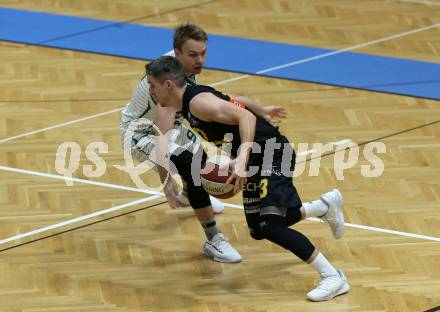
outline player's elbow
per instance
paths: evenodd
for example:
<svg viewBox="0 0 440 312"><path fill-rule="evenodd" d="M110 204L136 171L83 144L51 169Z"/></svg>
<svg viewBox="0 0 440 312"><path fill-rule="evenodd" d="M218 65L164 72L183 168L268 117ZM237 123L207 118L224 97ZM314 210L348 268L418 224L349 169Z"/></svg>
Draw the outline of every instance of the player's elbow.
<svg viewBox="0 0 440 312"><path fill-rule="evenodd" d="M256 122L256 116L252 113L251 112L246 110L245 113L246 111L246 118L248 119L249 123L254 124L255 126Z"/></svg>
<svg viewBox="0 0 440 312"><path fill-rule="evenodd" d="M255 122L256 121L256 117L255 116L251 111L247 110L241 110L240 112L240 116L238 116L240 120L242 120L244 119L251 122Z"/></svg>

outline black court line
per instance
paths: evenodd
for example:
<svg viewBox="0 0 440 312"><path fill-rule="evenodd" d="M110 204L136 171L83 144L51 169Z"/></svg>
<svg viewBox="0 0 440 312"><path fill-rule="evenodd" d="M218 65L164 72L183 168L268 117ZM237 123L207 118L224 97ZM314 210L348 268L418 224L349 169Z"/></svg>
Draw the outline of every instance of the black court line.
<svg viewBox="0 0 440 312"><path fill-rule="evenodd" d="M331 86L333 87L319 89L315 89L293 90L277 91L269 92L252 92L248 94L254 95L285 94L294 93L309 92L317 91L321 92L326 91L340 90L338 89L349 88L347 87L336 86L338 87ZM428 80L426 81L414 81L398 83L394 83L376 84L360 86L359 87L361 91L370 92L381 92L377 91L367 90L362 88L380 87L393 86L397 86L414 85L430 83L436 83L440 82L440 80ZM402 93L401 97L402 96L415 97L410 95L403 95Z"/></svg>
<svg viewBox="0 0 440 312"><path fill-rule="evenodd" d="M56 236L93 225L134 213L154 207L167 203L167 200L162 202L158 203L128 212L118 215L110 217L90 223L77 227L56 233L49 235L20 244L8 247L0 250L2 252L22 246L30 244L38 241ZM356 145L358 146L362 146L372 142L381 140L395 136L415 130L430 126L440 122L439 120L425 124L421 125L411 128L400 131L384 136L374 139L362 142ZM313 159L317 158L324 157L335 154L338 151L335 151L326 153L314 158L308 158L302 162L307 162ZM438 307L433 310L424 311L426 312L437 311L439 307ZM301 161L297 163L302 163Z"/></svg>
<svg viewBox="0 0 440 312"><path fill-rule="evenodd" d="M358 144L358 146L362 146L372 142L386 139L392 137L415 130L430 126L440 122L440 120L438 120L424 124L411 128L406 129L387 135L380 137L376 139L369 140Z"/></svg>
<svg viewBox="0 0 440 312"><path fill-rule="evenodd" d="M377 138L365 141L358 144L353 144L351 147L357 146L360 147L369 143L383 140L392 137L405 133L409 132L423 128L428 127L435 124L440 123L440 119L435 121L431 122L414 127L406 129L396 132ZM343 150L337 150L337 149L334 151L325 153L319 156L313 157L314 158L311 157L303 161L297 162L297 164L306 162L310 161L314 159L325 157L331 155L338 153L336 152L345 151ZM349 147L345 148L348 149Z"/></svg>
<svg viewBox="0 0 440 312"><path fill-rule="evenodd" d="M435 307L425 311L423 312L431 312L440 311L440 306L436 306L438 307Z"/></svg>
<svg viewBox="0 0 440 312"><path fill-rule="evenodd" d="M330 86L336 88L344 88L363 91L369 92L389 94L393 95L416 98L432 100L439 101L440 99L432 97L427 96L406 94L400 93L396 91L378 90L372 90L362 86L350 86L338 84L330 83L328 82L326 83L309 80L299 79L295 78L279 77L263 74L250 73L246 72L229 70L219 69L220 68L205 67L205 69L210 70L218 71L228 73L235 73L248 76L256 77L260 77L284 80L287 81L296 81L305 83L309 83L326 86ZM59 47L55 47L41 43L31 44L13 40L1 40L0 42L10 42L15 43L22 44L26 46L37 46L47 48L60 50L73 51L83 53L99 55L111 57L115 57L125 59L139 60L148 62L153 60L144 58L136 57L124 56L113 54L106 53L102 52L93 52L81 49ZM369 87L376 87L382 85L373 85ZM110 26L98 28L100 29L110 27ZM214 2L214 0L209 2Z"/></svg>
<svg viewBox="0 0 440 312"><path fill-rule="evenodd" d="M105 26L97 27L92 29L60 36L34 43L25 43L13 40L0 40L0 42L9 42L23 44L27 46L38 46L61 50L76 51L85 53L109 56L130 59L149 61L148 59L124 56L100 52L92 52L80 49L55 47L45 45L48 43L58 40L69 38L96 31L141 20L166 14L173 13L219 1L220 0L211 0L207 1L183 7L173 9L127 20L126 21L116 22ZM380 90L369 90L363 88L392 85L400 85L398 84L391 84L364 86L347 86L338 84L324 83L306 80L272 76L270 75L263 75L254 73L250 73L206 67L206 69L216 70L218 71L230 73L237 73L251 76L272 78L290 81L296 81L315 84L332 86L338 88L344 88L389 94L434 100L440 100L437 98L415 95L408 95L392 91Z"/></svg>
<svg viewBox="0 0 440 312"><path fill-rule="evenodd" d="M315 84L322 86L329 86L332 88L318 89L316 90L322 91L333 90L345 88L348 89L361 91L375 93L379 93L407 97L425 99L429 100L440 101L440 99L427 96L406 94L393 91L381 90L373 90L368 88L384 86L397 86L401 84L397 83L381 84L377 84L362 86L350 86L338 84L329 83L325 83L314 81L301 79L297 79L264 75L240 72L227 71L223 70L216 69L212 69L226 72L231 73L238 73L251 76L268 78L277 79L288 81L295 81L304 83ZM436 82L438 81L426 81L424 82L420 82L419 84ZM413 84L410 82L405 82L400 85L408 85ZM298 90L295 92L305 92L302 90ZM315 90L309 90L312 91L317 91Z"/></svg>
<svg viewBox="0 0 440 312"><path fill-rule="evenodd" d="M440 99L427 96L406 94L401 93L394 91L381 90L377 90L365 89L371 87L377 87L383 85L377 84L365 86L350 86L339 84L326 82L326 83L309 80L293 78L281 77L273 76L269 74L260 74L237 71L219 69L217 68L205 67L205 69L214 70L227 73L236 73L249 76L256 77L262 77L267 78L278 79L288 81L294 81L306 83L315 84L323 86L330 86L336 88L345 88L354 90L358 90L367 92L380 93L402 96L407 97L418 98L432 100L440 101ZM82 51L88 53L96 53L92 52ZM390 85L398 85L397 83ZM386 86L389 84L385 84L382 86ZM409 84L406 82L402 84ZM433 82L432 80L428 82ZM326 88L322 90L327 90Z"/></svg>
<svg viewBox="0 0 440 312"><path fill-rule="evenodd" d="M131 99L127 98L97 98L95 99L53 99L43 100L39 99L35 100L10 100L8 99L4 100L0 100L0 102L14 103L29 102L41 103L48 102L81 102L104 101L127 101ZM339 86L337 87L333 87L318 89L289 90L279 91L250 92L249 95L259 95L282 94L286 94L308 92L321 92L337 90L347 88L345 87ZM435 83L440 82L440 80L429 80L427 81L416 81L399 83L376 84L372 85L360 86L360 88L376 87L387 86L396 86L413 85L429 83ZM361 89L359 90L367 92L371 92L373 91ZM407 97L413 97L412 95Z"/></svg>
<svg viewBox="0 0 440 312"><path fill-rule="evenodd" d="M167 203L167 200L162 202L158 203L128 212L93 222L80 226L70 229L49 235L20 244L11 246L0 250L2 252L26 245L56 236L76 230L80 229L107 221L127 215L141 211ZM421 125L411 128L400 131L384 136L374 139L362 142L356 145L360 147L367 144L371 142L377 141L392 137L404 133L430 126L440 122L439 120L425 124ZM335 154L337 151L325 153L320 156L313 158L308 158L302 162L307 162L313 159L324 157ZM440 307L437 307L424 312L430 312L439 311ZM297 163L302 163L301 161Z"/></svg>
<svg viewBox="0 0 440 312"><path fill-rule="evenodd" d="M112 98L114 99L109 98L103 99L98 98L94 99L51 99L43 100L39 99L35 100L29 100L25 99L21 100L0 100L0 102L7 103L30 103L28 102L37 103L46 103L67 102L96 102L100 101L101 102L128 101L131 99L129 98Z"/></svg>
<svg viewBox="0 0 440 312"><path fill-rule="evenodd" d="M141 208L121 214L96 221L80 226L63 231L45 236L40 238L36 239L30 241L15 245L2 249L0 249L0 252L2 252L26 245L43 240L49 238L70 232L76 230L90 226L107 221L127 215L158 206L162 204L167 203L167 201L165 201L158 203L154 204Z"/></svg>
<svg viewBox="0 0 440 312"><path fill-rule="evenodd" d="M108 25L94 28L87 30L73 33L44 40L31 45L42 45L59 40L78 36L89 33L94 32L113 27L125 24L131 23L158 16L167 14L174 13L189 9L219 1L220 0L211 0L199 3L198 3L169 10L139 17L130 19L123 21L112 23Z"/></svg>
<svg viewBox="0 0 440 312"><path fill-rule="evenodd" d="M238 71L227 70L216 68L206 67L203 69L217 71L228 73L234 73L248 76L257 77L285 80L286 81L294 81L306 83L315 84L323 86L330 86L335 89L344 88L368 92L388 94L393 95L416 98L432 100L436 101L440 101L439 98L432 97L419 95L415 95L400 93L396 91L378 90L365 89L369 87L387 86L388 84L381 85L361 86L350 86L338 84L330 83L328 82L326 83L309 80L273 76L262 74L251 73ZM1 40L0 42L10 42L14 43L23 44L27 46L36 46L53 49L69 51L113 57L125 59L139 60L148 62L153 61L150 59L118 55L101 52L93 52L81 49L67 48L49 46L42 44L34 44L24 43L19 41L9 40ZM398 86L396 85L400 85L396 83L391 85ZM321 89L324 91L330 89ZM408 84L406 81L403 85Z"/></svg>

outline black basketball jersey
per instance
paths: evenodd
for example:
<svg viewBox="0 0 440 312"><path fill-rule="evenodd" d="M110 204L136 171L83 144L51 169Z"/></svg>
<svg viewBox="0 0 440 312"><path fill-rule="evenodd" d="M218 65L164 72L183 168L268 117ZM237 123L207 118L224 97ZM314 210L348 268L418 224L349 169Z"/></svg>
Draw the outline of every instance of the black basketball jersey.
<svg viewBox="0 0 440 312"><path fill-rule="evenodd" d="M236 157L241 141L238 125L231 125L215 122L207 122L200 119L191 114L189 107L190 101L198 94L207 92L211 93L221 99L231 102L231 105L237 105L243 109L247 109L244 105L211 87L202 85L188 85L183 95L183 104L182 109L183 117L188 120L192 128L206 140L213 143L217 146L220 146L227 143L232 143L231 155ZM256 128L254 141L263 147L267 139L280 137L281 135L277 128L273 126L263 118L254 114L256 117Z"/></svg>

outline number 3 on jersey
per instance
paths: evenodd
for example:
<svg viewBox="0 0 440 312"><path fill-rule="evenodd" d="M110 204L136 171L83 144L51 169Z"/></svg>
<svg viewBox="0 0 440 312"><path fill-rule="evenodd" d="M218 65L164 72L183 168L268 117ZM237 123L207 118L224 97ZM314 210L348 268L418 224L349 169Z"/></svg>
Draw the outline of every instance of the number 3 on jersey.
<svg viewBox="0 0 440 312"><path fill-rule="evenodd" d="M263 198L267 196L267 192L268 180L269 179L265 178L261 180L259 184L260 190L260 198Z"/></svg>

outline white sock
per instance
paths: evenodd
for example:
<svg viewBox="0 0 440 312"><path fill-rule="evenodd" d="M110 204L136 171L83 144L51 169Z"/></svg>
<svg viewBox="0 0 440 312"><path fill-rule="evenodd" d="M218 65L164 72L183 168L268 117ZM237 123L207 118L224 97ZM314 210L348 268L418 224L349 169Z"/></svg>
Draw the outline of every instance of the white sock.
<svg viewBox="0 0 440 312"><path fill-rule="evenodd" d="M313 268L319 272L321 276L324 276L339 275L337 271L321 252L320 252L316 258L310 264Z"/></svg>
<svg viewBox="0 0 440 312"><path fill-rule="evenodd" d="M305 202L304 201L303 206L305 210L305 216L306 218L313 217L320 217L324 215L328 210L328 207L326 203L325 203L320 199L317 200L309 202Z"/></svg>

